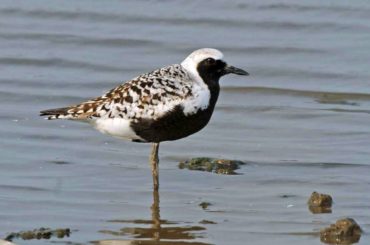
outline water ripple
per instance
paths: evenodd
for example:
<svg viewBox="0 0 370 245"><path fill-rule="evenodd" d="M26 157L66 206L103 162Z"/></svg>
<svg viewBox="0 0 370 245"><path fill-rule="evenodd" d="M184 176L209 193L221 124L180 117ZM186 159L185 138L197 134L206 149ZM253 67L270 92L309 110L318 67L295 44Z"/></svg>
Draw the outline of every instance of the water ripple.
<svg viewBox="0 0 370 245"><path fill-rule="evenodd" d="M345 93L335 92L315 91L301 90L287 89L267 87L250 87L230 86L226 86L221 89L226 92L237 93L254 93L269 94L286 95L303 97L322 98L326 98L326 99L330 98L338 100L357 100L370 101L370 94L364 93Z"/></svg>
<svg viewBox="0 0 370 245"><path fill-rule="evenodd" d="M327 13L343 13L352 14L350 13L357 14L364 14L364 16L369 16L368 14L370 10L370 9L366 8L361 8L350 6L346 6L324 5L306 5L294 3L271 3L273 4L269 4L256 6L256 9L265 10L272 10L277 11L275 10L294 11L304 12L309 11L323 11Z"/></svg>
<svg viewBox="0 0 370 245"><path fill-rule="evenodd" d="M55 33L24 33L26 32L18 33L10 33L0 33L0 38L8 40L24 40L49 42L54 44L57 43L69 43L84 46L88 45L93 46L101 46L114 48L121 47L125 47L158 46L162 45L162 43L151 40L134 39L124 38L102 38L90 36L85 36L69 34Z"/></svg>
<svg viewBox="0 0 370 245"><path fill-rule="evenodd" d="M104 65L100 65L87 62L80 61L70 60L59 58L26 58L4 57L0 57L0 65L7 65L30 66L39 67L51 67L49 66L57 67L61 67L71 69L85 69L94 71L111 72L121 72L124 70L120 67L116 67Z"/></svg>
<svg viewBox="0 0 370 245"><path fill-rule="evenodd" d="M267 20L259 21L253 20L212 18L178 17L173 16L169 17L164 17L163 15L155 16L142 16L126 14L117 14L109 13L109 14L94 12L78 12L50 10L44 10L40 9L34 10L26 10L15 8L2 8L0 11L0 15L12 16L17 15L25 17L45 19L56 19L66 21L85 20L91 22L100 22L129 23L141 23L148 24L155 23L156 25L161 24L169 25L202 26L233 27L238 27L277 30L275 29L288 30L316 30L314 31L336 30L359 31L357 30L369 31L370 27L363 24L347 24L327 21L315 22L305 22L273 20L274 21Z"/></svg>

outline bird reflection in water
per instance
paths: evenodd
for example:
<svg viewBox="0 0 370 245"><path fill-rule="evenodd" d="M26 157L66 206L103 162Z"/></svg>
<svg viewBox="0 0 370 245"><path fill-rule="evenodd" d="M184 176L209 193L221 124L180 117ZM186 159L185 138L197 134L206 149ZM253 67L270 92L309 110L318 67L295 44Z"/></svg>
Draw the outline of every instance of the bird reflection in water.
<svg viewBox="0 0 370 245"><path fill-rule="evenodd" d="M201 226L191 226L187 225L183 226L175 226L180 223L166 220L160 219L160 205L159 207L160 199L158 190L154 189L153 192L153 203L151 206L151 220L112 220L108 222L123 223L130 223L140 225L152 225L149 227L124 227L118 231L104 230L100 232L116 236L135 237L135 240L120 240L116 239L96 241L92 244L101 245L151 245L155 244L160 245L210 245L207 243L193 241L198 238L203 238L201 232L207 230Z"/></svg>

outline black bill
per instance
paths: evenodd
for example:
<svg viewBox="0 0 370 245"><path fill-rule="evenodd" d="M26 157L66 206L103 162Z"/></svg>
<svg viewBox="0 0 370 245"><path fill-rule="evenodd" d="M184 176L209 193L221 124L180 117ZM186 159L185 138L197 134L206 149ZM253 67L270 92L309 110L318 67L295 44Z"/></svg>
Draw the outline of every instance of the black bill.
<svg viewBox="0 0 370 245"><path fill-rule="evenodd" d="M232 74L243 75L249 75L249 73L239 68L237 68L233 66L226 66L224 70L225 74L234 73Z"/></svg>

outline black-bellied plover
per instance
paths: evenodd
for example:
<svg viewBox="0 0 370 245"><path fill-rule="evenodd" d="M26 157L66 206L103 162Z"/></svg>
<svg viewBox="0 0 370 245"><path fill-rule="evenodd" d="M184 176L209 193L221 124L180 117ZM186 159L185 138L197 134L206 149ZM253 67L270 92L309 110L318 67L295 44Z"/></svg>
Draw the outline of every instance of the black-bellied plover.
<svg viewBox="0 0 370 245"><path fill-rule="evenodd" d="M60 108L41 111L40 116L47 116L48 120L57 119L68 119L88 122L101 132L113 136L137 142L152 142L152 152L150 158L152 169L154 189L158 189L158 151L160 142L180 139L197 132L207 125L213 112L220 91L219 78L230 73L241 75L249 75L246 71L226 64L223 60L223 55L219 50L208 48L193 51L181 64L170 65L139 76L118 86L101 96L76 105Z"/></svg>

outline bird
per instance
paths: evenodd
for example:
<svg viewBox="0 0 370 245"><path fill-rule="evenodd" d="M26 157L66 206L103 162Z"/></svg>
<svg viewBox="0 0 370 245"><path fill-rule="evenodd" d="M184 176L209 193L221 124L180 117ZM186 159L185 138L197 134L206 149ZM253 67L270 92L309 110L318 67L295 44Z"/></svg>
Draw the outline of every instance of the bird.
<svg viewBox="0 0 370 245"><path fill-rule="evenodd" d="M81 103L65 107L40 111L40 116L46 116L47 120L64 119L87 122L102 133L134 142L151 143L152 148L149 160L151 166L153 181L153 188L158 190L159 184L158 166L159 162L158 154L160 142L177 140L186 137L199 131L207 125L213 113L220 91L219 79L226 74L249 75L245 70L229 65L223 60L224 56L222 52L213 48L203 48L194 51L179 64L169 65L138 76L117 86L99 97L94 98Z"/></svg>

